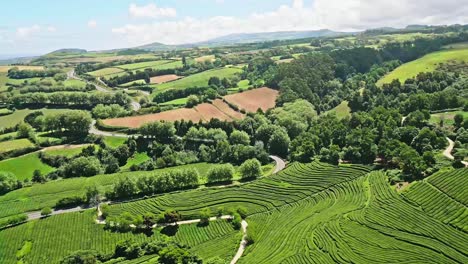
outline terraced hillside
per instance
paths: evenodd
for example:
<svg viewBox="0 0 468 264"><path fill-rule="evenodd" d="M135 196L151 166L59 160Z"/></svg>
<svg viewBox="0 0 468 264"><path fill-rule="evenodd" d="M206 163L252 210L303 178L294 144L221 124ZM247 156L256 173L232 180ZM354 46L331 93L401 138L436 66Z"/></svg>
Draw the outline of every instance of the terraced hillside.
<svg viewBox="0 0 468 264"><path fill-rule="evenodd" d="M420 183L414 184L403 196L394 191L387 182L387 176L380 171L370 172L368 168L360 165L334 166L315 162L308 164L294 163L278 174L246 184L222 188L208 188L172 193L137 201L111 205L110 214L116 216L126 211L138 216L148 212L158 213L169 208L179 210L184 218L197 218L201 209L210 208L213 213L222 206L227 209L241 206L247 209L248 234L252 242L238 263L387 263L402 260L413 263L464 263L468 261L466 222L466 196L468 168L437 174ZM0 263L14 263L18 260L34 263L40 261L54 263L66 254L76 250L93 248L108 254L116 243L126 237L137 241L161 240L163 235L156 231L149 237L136 233L118 233L107 231L93 222L93 212L86 212L54 216L0 231L0 247L4 249L0 255ZM204 228L191 225L182 225L172 239L187 245L205 260L216 257L228 262L235 252L240 239L240 233L232 229L231 225L223 220L219 220ZM427 195L444 199L444 204L436 204L438 199L424 200ZM447 204L450 209L451 214L443 214ZM147 255L136 262L151 259ZM418 184L429 188L418 188Z"/></svg>

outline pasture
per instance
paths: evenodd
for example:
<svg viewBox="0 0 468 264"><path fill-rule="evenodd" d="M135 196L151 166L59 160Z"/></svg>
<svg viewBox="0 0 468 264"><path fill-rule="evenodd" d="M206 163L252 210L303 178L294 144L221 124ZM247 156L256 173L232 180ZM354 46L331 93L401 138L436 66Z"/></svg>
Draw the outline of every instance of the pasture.
<svg viewBox="0 0 468 264"><path fill-rule="evenodd" d="M199 73L185 77L181 79L157 85L154 84L150 86L154 88L156 92L158 92L170 89L183 89L189 87L203 87L208 85L208 82L211 77L217 77L221 79L226 78L231 78L237 74L242 72L242 70L238 68L225 68L210 70Z"/></svg>
<svg viewBox="0 0 468 264"><path fill-rule="evenodd" d="M9 152L15 150L19 150L27 148L34 147L34 144L30 141L27 139L15 139L17 140L13 140L0 142L0 153L4 153Z"/></svg>
<svg viewBox="0 0 468 264"><path fill-rule="evenodd" d="M441 113L431 114L431 117L429 121L431 123L437 125L438 125L442 120L445 125L453 125L454 123L454 116L457 114L462 114L466 120L468 117L468 112L464 111L453 111L451 112L445 112Z"/></svg>
<svg viewBox="0 0 468 264"><path fill-rule="evenodd" d="M111 68L106 68L90 72L86 73L88 74L97 77L102 77L107 75L119 73L124 72L124 70L119 68L113 67L109 67Z"/></svg>
<svg viewBox="0 0 468 264"><path fill-rule="evenodd" d="M6 160L0 161L0 171L7 171L13 173L17 179L22 181L26 179L31 179L33 175L34 170L38 170L44 175L49 173L55 170L55 169L43 163L39 158L37 152L32 153L17 157L8 159ZM1 196L0 199L1 201L6 196ZM22 202L21 200L17 202ZM6 210L5 208L1 210ZM0 214L0 218L2 217Z"/></svg>
<svg viewBox="0 0 468 264"><path fill-rule="evenodd" d="M18 66L0 66L0 73L4 73L8 72L9 69L16 67L20 70L35 70L39 71L40 70L44 70L44 67L42 66L32 66L20 65Z"/></svg>
<svg viewBox="0 0 468 264"><path fill-rule="evenodd" d="M187 97L183 97L185 98L180 98L169 101L159 104L159 105L164 106L171 105L178 106L182 106L186 104L188 99Z"/></svg>
<svg viewBox="0 0 468 264"><path fill-rule="evenodd" d="M340 119L342 119L351 115L351 110L349 106L347 101L344 101L334 108L324 113L327 114L334 114Z"/></svg>
<svg viewBox="0 0 468 264"><path fill-rule="evenodd" d="M45 115L50 114L56 113L64 111L69 111L69 109L55 109L41 108L39 109L25 109L17 110L13 113L5 116L0 116L0 128L5 128L12 127L18 124L23 121L26 116L31 113L36 111L40 111L44 113Z"/></svg>
<svg viewBox="0 0 468 264"><path fill-rule="evenodd" d="M423 72L430 72L435 71L440 64L447 63L451 61L457 61L465 63L468 63L468 49L455 49L453 50L444 50L428 54L423 57L413 61L404 64L400 66L385 76L377 82L377 86L381 86L386 83L390 83L392 80L397 79L403 82L407 79L417 76L418 73Z"/></svg>

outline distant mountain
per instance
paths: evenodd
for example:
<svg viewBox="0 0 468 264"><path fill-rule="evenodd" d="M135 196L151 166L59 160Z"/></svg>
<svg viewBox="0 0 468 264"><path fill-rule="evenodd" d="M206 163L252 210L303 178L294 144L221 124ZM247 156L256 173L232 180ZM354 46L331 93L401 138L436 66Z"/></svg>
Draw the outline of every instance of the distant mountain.
<svg viewBox="0 0 468 264"><path fill-rule="evenodd" d="M17 57L12 58L10 55L10 58L6 58L4 59L0 58L0 65L4 65L19 64L26 64L30 62L34 59L38 57L38 56Z"/></svg>
<svg viewBox="0 0 468 264"><path fill-rule="evenodd" d="M327 29L321 29L323 30L305 31L286 31L274 32L252 33L246 33L232 34L216 38L203 42L195 43L195 45L204 45L213 46L235 44L241 44L250 43L271 41L276 40L284 40L299 39L319 37L327 37L343 35L348 33L332 31Z"/></svg>
<svg viewBox="0 0 468 264"><path fill-rule="evenodd" d="M64 48L66 49L61 49L48 53L48 55L55 54L67 53L68 54L78 54L87 53L87 50L83 49L73 48Z"/></svg>
<svg viewBox="0 0 468 264"><path fill-rule="evenodd" d="M191 48L199 46L207 46L212 47L230 45L250 43L273 41L274 40L283 40L298 39L318 37L325 37L345 35L351 33L337 32L326 29L321 30L309 31L290 31L274 32L252 33L242 33L232 34L201 42L178 45L167 45L157 42L141 46L135 47L135 49L141 49L151 51L164 51Z"/></svg>

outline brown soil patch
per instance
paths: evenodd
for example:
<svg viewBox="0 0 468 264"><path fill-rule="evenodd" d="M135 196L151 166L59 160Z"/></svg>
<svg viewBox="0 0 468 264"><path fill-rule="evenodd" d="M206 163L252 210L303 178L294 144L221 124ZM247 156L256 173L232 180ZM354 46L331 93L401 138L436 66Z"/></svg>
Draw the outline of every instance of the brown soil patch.
<svg viewBox="0 0 468 264"><path fill-rule="evenodd" d="M275 106L275 101L278 95L278 91L266 87L251 90L241 93L229 95L224 97L226 101L239 107L239 109L244 109L249 112L256 112L260 108L265 111Z"/></svg>
<svg viewBox="0 0 468 264"><path fill-rule="evenodd" d="M103 120L103 124L111 126L124 127L137 128L146 123L152 122L160 120L172 121L181 120L190 120L194 122L198 122L203 119L202 115L194 109L180 108L182 109L178 109L162 112L160 113L137 116L118 118Z"/></svg>
<svg viewBox="0 0 468 264"><path fill-rule="evenodd" d="M150 82L152 84L159 84L168 82L176 80L183 77L179 76L178 76L174 74L168 74L170 75L165 75L153 77L151 77Z"/></svg>
<svg viewBox="0 0 468 264"><path fill-rule="evenodd" d="M230 107L230 106L220 99L217 99L213 101L212 104L221 111L225 113L227 115L234 119L242 119L244 118L244 114L241 113L236 111Z"/></svg>
<svg viewBox="0 0 468 264"><path fill-rule="evenodd" d="M232 121L232 118L219 110L218 108L211 104L207 103L203 103L196 106L195 109L198 113L199 112L205 121L208 121L214 118L223 121Z"/></svg>

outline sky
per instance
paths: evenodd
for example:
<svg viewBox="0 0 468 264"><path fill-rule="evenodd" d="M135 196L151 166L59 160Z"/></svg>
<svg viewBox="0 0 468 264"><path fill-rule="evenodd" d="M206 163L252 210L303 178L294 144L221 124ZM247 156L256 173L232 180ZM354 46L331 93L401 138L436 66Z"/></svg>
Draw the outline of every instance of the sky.
<svg viewBox="0 0 468 264"><path fill-rule="evenodd" d="M38 55L62 48L80 48L90 50L101 50L132 47L157 42L168 44L181 44L198 42L229 34L240 33L328 29L340 31L356 31L380 27L404 27L410 24L442 25L447 24L468 24L468 5L466 0L308 0L82 0L78 1L62 0L13 0L0 2L0 57Z"/></svg>

